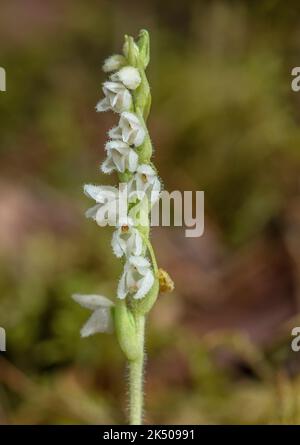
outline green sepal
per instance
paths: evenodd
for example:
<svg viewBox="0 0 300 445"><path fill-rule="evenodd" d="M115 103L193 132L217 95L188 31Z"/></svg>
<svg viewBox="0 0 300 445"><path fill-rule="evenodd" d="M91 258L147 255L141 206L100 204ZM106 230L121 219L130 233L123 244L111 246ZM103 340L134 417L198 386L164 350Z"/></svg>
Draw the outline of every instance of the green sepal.
<svg viewBox="0 0 300 445"><path fill-rule="evenodd" d="M128 308L125 301L118 299L115 306L114 311L114 322L116 334L119 344L127 359L130 360L134 360L138 357L140 353L139 344L137 336L135 320L133 315Z"/></svg>
<svg viewBox="0 0 300 445"><path fill-rule="evenodd" d="M143 144L140 148L138 152L139 158L139 163L142 164L149 164L151 159L153 150L151 141L148 135L147 135Z"/></svg>
<svg viewBox="0 0 300 445"><path fill-rule="evenodd" d="M152 100L150 92L150 87L149 89L149 93L145 102L143 112L143 116L145 121L146 121L149 115L151 107Z"/></svg>
<svg viewBox="0 0 300 445"><path fill-rule="evenodd" d="M137 44L139 48L139 60L142 65L143 69L146 69L149 63L150 59L150 42L148 30L142 29L139 34L139 38L138 39Z"/></svg>
<svg viewBox="0 0 300 445"><path fill-rule="evenodd" d="M130 66L137 67L139 63L139 49L137 45L134 41L133 37L126 35L125 36L125 41L123 47L123 52Z"/></svg>
<svg viewBox="0 0 300 445"><path fill-rule="evenodd" d="M136 112L140 111L140 113L143 117L145 121L146 120L149 114L151 102L151 97L149 84L146 76L144 71L141 67L139 70L141 78L141 82L139 87L134 91L134 100Z"/></svg>

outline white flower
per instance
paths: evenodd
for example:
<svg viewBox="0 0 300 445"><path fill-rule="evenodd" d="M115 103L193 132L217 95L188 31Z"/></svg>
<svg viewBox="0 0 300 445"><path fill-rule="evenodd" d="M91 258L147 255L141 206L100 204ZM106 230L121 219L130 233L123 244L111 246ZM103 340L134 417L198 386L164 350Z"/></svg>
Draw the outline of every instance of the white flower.
<svg viewBox="0 0 300 445"><path fill-rule="evenodd" d="M92 335L96 333L101 333L105 332L110 333L113 331L113 323L111 311L112 307L114 304L112 301L103 296L99 295L89 295L75 294L71 297L80 305L93 311L91 316L82 328L80 332L82 337L86 337Z"/></svg>
<svg viewBox="0 0 300 445"><path fill-rule="evenodd" d="M127 215L127 186L125 183L125 187L118 188L110 186L106 186L84 185L84 191L87 196L95 200L97 204L85 212L85 217L94 219L98 225L103 226L107 225L116 226L119 218L122 218Z"/></svg>
<svg viewBox="0 0 300 445"><path fill-rule="evenodd" d="M151 205L155 203L159 197L161 186L160 182L158 178L154 169L150 165L146 164L143 164L138 167L136 172L130 182L128 186L131 191L130 198L132 199L135 195L139 200L143 199L145 195L150 199Z"/></svg>
<svg viewBox="0 0 300 445"><path fill-rule="evenodd" d="M125 57L122 55L120 55L116 54L118 55L113 55L109 57L105 60L102 68L104 72L110 72L115 71L119 69L124 65L125 65L126 61Z"/></svg>
<svg viewBox="0 0 300 445"><path fill-rule="evenodd" d="M103 90L105 98L99 101L96 106L96 110L99 112L106 111L110 109L120 114L122 111L129 110L132 104L132 98L130 93L126 87L120 82L114 82L108 81L103 83Z"/></svg>
<svg viewBox="0 0 300 445"><path fill-rule="evenodd" d="M130 112L125 111L121 114L118 126L113 128L109 132L109 136L113 139L122 140L132 146L138 147L142 144L144 140L146 135L145 130L140 121L138 117L134 114Z"/></svg>
<svg viewBox="0 0 300 445"><path fill-rule="evenodd" d="M103 163L101 168L104 173L110 173L114 170L124 173L126 169L130 172L134 172L137 170L138 162L138 155L134 149L130 148L127 143L119 140L114 140L107 142L105 148L107 152L107 158Z"/></svg>
<svg viewBox="0 0 300 445"><path fill-rule="evenodd" d="M111 80L114 81L122 82L125 86L127 88L133 90L137 88L140 85L141 81L141 77L139 72L137 68L130 66L125 66L111 76Z"/></svg>
<svg viewBox="0 0 300 445"><path fill-rule="evenodd" d="M131 256L125 264L123 273L118 286L118 298L123 299L130 293L134 299L141 299L148 293L152 286L154 282L154 277L153 272L151 268L150 262L145 258L141 256Z"/></svg>
<svg viewBox="0 0 300 445"><path fill-rule="evenodd" d="M127 217L120 220L118 229L114 233L112 239L112 248L114 253L117 257L121 257L125 254L127 256L141 256L143 248L143 243L141 235L139 231L134 227L134 223L131 217Z"/></svg>

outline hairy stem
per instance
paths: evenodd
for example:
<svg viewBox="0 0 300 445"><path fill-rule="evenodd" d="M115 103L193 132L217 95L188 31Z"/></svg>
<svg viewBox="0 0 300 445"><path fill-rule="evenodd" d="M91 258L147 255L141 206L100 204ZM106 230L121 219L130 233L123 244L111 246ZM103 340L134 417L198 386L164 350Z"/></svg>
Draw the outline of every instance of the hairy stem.
<svg viewBox="0 0 300 445"><path fill-rule="evenodd" d="M156 274L158 271L158 267L156 259L152 245L148 237L143 236L143 239L149 252L151 259L154 271Z"/></svg>
<svg viewBox="0 0 300 445"><path fill-rule="evenodd" d="M137 340L139 347L139 353L138 357L134 360L129 361L129 417L130 425L142 425L143 397L143 379L144 357L144 344L145 322L145 316L136 315L136 324Z"/></svg>

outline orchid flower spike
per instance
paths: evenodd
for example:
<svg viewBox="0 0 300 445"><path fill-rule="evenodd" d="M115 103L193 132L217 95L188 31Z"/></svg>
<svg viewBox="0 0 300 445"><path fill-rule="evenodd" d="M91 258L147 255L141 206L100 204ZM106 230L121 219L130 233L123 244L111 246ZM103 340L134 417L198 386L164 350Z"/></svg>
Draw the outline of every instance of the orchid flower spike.
<svg viewBox="0 0 300 445"><path fill-rule="evenodd" d="M98 112L110 110L119 114L118 123L108 133L109 138L105 146L106 157L101 166L102 172L108 174L115 172L118 176L120 186L98 185L88 184L84 186L84 194L95 201L95 205L86 211L86 217L94 219L100 227L108 224L114 226L111 243L112 252L122 260L123 270L116 291L115 303L101 295L73 295L73 299L82 306L92 311L91 316L80 331L83 338L99 332L115 332L120 347L129 362L129 370L130 424L140 424L142 419L144 342L145 319L157 299L159 288L169 291L173 289L173 282L167 273L158 267L150 238L150 212L153 205L159 198L161 186L157 173L151 161L152 145L146 124L151 102L150 89L145 71L150 59L150 46L148 32L142 29L136 42L132 36L125 36L122 54L116 54L107 58L103 65L103 72L108 73L108 78L102 85L104 96L95 107Z"/></svg>

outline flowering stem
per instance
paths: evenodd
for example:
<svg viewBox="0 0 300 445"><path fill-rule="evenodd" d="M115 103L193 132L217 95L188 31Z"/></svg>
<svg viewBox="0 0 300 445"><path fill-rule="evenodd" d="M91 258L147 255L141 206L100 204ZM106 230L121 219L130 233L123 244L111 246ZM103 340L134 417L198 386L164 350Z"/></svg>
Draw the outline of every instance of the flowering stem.
<svg viewBox="0 0 300 445"><path fill-rule="evenodd" d="M145 321L145 316L136 315L135 322L136 320L136 338L138 343L139 349L139 353L137 358L133 360L129 361L129 415L130 425L142 425L143 395L143 379L144 357L144 343Z"/></svg>
<svg viewBox="0 0 300 445"><path fill-rule="evenodd" d="M158 271L158 267L155 255L154 250L150 241L146 236L142 235L144 241L150 255L154 271L156 274Z"/></svg>
<svg viewBox="0 0 300 445"><path fill-rule="evenodd" d="M172 289L173 284L165 271L159 269L150 239L150 217L151 207L159 198L161 186L156 170L151 161L152 153L152 144L146 125L151 103L151 94L145 70L149 62L149 36L147 30L141 30L137 42L130 36L126 36L122 54L114 55L105 60L103 70L111 75L103 85L104 98L96 105L97 111L112 110L120 114L119 124L108 132L110 140L106 144L107 156L101 168L104 173L118 172L119 182L127 184L128 197L115 187L87 184L84 188L85 194L96 201L96 205L86 211L86 216L93 219L101 226L105 225L113 219L117 226L112 238L112 248L115 255L123 260L123 272L117 290L117 298L115 303L100 295L73 295L74 300L83 306L93 311L91 316L80 332L83 337L102 332L111 332L114 328L119 344L129 363L129 408L131 425L138 425L142 424L145 316L152 309L161 288ZM126 216L121 214L126 206Z"/></svg>

